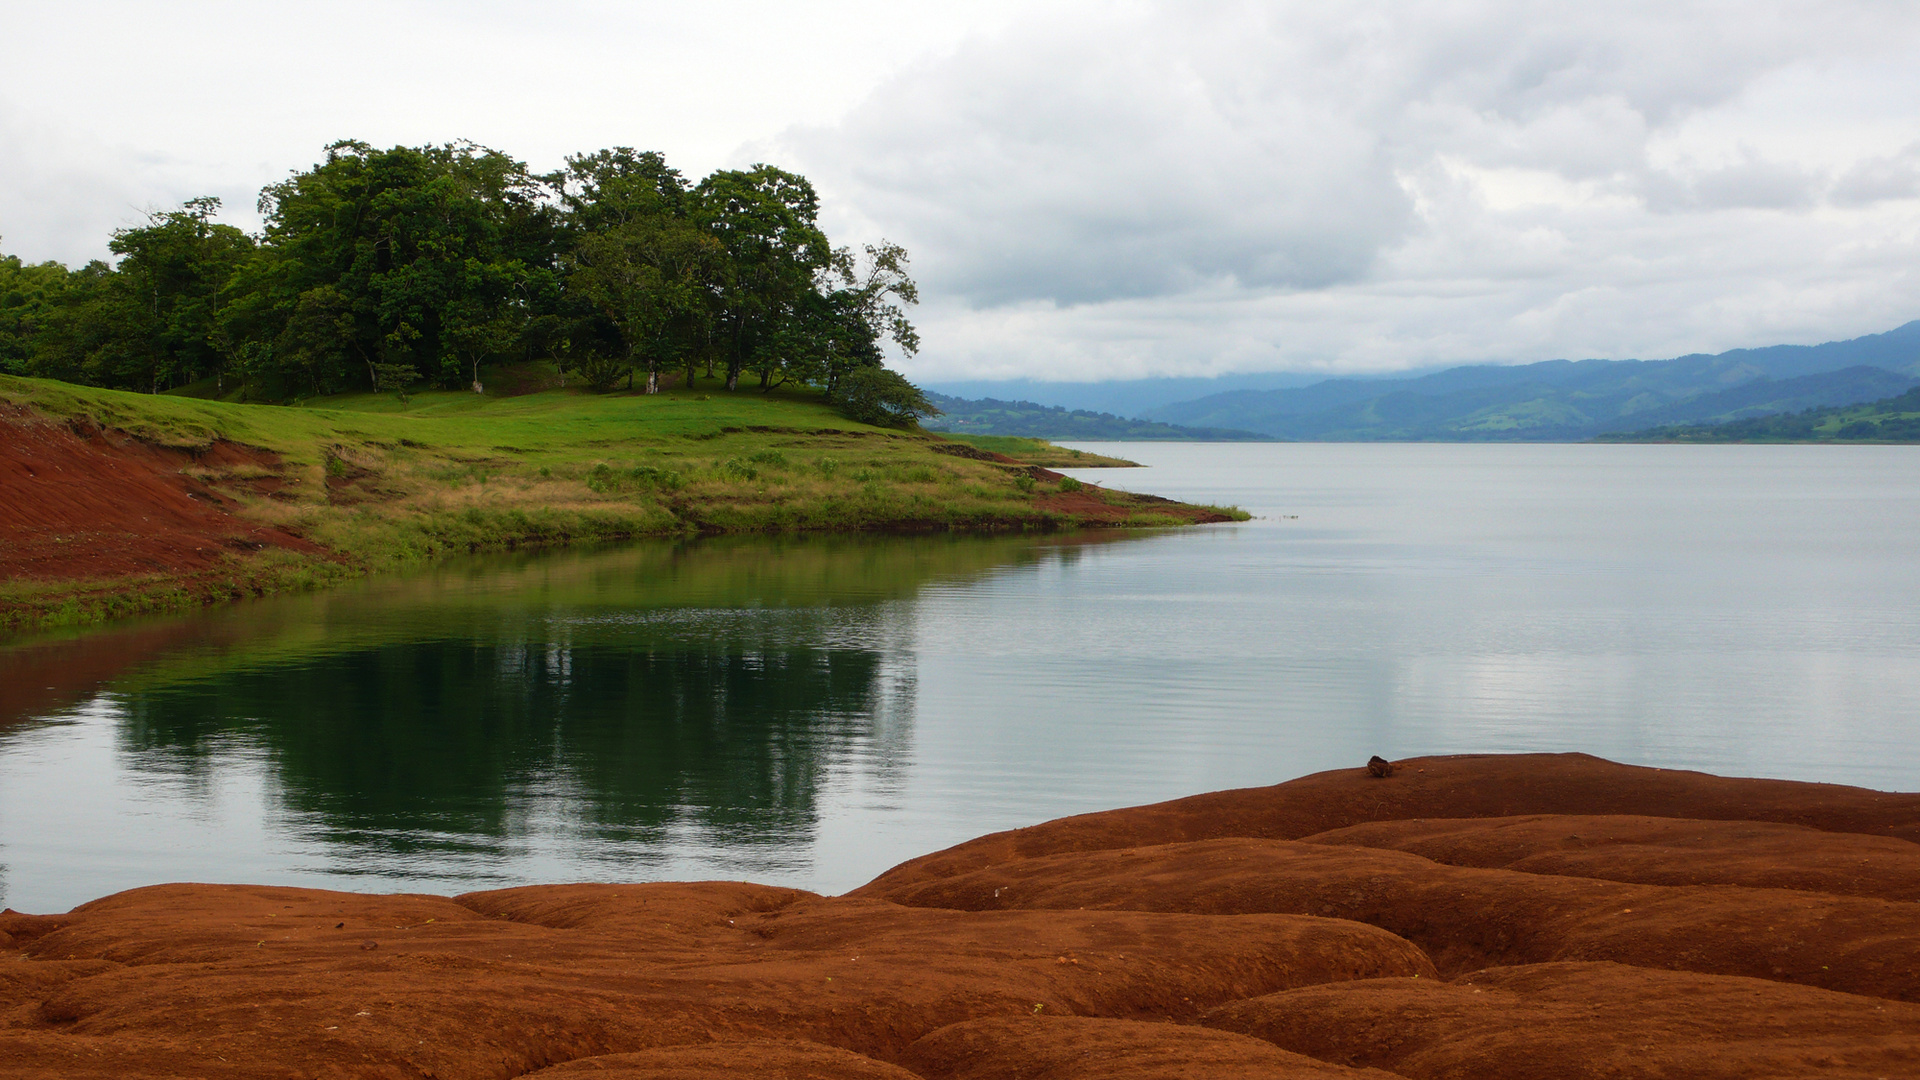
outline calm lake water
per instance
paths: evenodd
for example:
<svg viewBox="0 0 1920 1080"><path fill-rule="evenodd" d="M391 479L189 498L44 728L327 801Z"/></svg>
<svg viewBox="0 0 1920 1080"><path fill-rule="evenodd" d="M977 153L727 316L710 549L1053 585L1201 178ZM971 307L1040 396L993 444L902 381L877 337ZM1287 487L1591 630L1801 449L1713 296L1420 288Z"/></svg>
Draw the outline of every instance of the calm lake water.
<svg viewBox="0 0 1920 1080"><path fill-rule="evenodd" d="M1920 447L1092 444L1152 467L1077 473L1116 486L1242 506L1259 516L1247 524L1118 536L707 541L473 560L426 574L81 635L0 645L0 903L50 912L123 888L173 879L449 892L539 881L746 878L842 892L901 860L986 832L1060 816L1423 753L1577 749L1628 762L1915 790L1920 774Z"/></svg>

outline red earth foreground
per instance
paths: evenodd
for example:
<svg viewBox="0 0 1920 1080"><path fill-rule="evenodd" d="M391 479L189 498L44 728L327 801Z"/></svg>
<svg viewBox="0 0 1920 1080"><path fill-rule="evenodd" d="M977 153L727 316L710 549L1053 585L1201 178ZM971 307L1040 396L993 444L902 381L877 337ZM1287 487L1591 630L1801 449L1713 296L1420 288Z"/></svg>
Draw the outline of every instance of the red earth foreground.
<svg viewBox="0 0 1920 1080"><path fill-rule="evenodd" d="M1381 779L1361 768L1058 821L979 839L905 864L842 898L745 883L538 886L457 896L370 895L252 886L161 885L110 896L61 915L0 915L0 1077L859 1078L1554 1078L1920 1078L1920 795L1627 767L1580 754L1415 758Z"/></svg>

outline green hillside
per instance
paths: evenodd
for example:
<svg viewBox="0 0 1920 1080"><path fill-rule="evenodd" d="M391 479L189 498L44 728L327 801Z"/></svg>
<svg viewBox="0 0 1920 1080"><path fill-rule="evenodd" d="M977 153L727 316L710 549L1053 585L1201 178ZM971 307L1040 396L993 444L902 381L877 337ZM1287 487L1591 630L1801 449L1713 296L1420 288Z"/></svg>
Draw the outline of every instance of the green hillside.
<svg viewBox="0 0 1920 1080"><path fill-rule="evenodd" d="M1818 442L1839 443L1920 443L1920 386L1900 395L1865 404L1808 409L1802 412L1699 425L1667 425L1634 432L1603 435L1594 440L1603 442L1786 443Z"/></svg>
<svg viewBox="0 0 1920 1080"><path fill-rule="evenodd" d="M1025 401L1004 401L991 398L971 400L930 393L925 396L942 411L940 416L924 423L929 430L978 435L1011 436L1053 440L1117 441L1267 441L1272 437L1245 430L1211 427L1189 427L1149 420L1123 418L1109 413L1045 406Z"/></svg>

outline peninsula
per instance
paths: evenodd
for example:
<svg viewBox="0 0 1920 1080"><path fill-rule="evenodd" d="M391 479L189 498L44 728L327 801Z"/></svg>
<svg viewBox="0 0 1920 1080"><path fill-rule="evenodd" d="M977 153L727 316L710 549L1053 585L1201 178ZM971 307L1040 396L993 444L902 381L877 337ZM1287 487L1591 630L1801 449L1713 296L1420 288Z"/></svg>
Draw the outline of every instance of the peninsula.
<svg viewBox="0 0 1920 1080"><path fill-rule="evenodd" d="M490 392L345 393L292 406L233 403L0 376L0 630L70 625L330 583L470 552L659 536L761 532L977 532L1167 526L1246 519L1245 512L1109 490L1012 457L916 430L853 422L810 388L736 392L666 380L658 393L597 393L554 385L559 373L536 366L493 374Z"/></svg>

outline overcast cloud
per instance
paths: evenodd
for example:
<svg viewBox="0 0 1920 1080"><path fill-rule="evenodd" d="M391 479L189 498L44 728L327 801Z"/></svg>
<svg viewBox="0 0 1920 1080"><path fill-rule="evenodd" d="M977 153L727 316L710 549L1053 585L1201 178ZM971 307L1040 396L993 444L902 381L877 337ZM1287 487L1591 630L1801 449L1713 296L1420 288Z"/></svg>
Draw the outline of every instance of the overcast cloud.
<svg viewBox="0 0 1920 1080"><path fill-rule="evenodd" d="M618 144L660 149L691 175L763 158L807 173L823 190L828 230L842 242L887 237L907 244L923 287L923 354L902 366L920 378L1023 376L1088 379L1275 369L1380 370L1458 360L1649 356L1875 333L1920 315L1920 5L1880 0L1703 4L1393 3L994 4L915 10L896 5L404 4L326 6L324 19L258 5L1 5L8 82L0 94L0 251L72 262L103 254L107 232L148 206L219 193L242 225L259 186L307 164L335 137L414 143L471 137L550 169L566 152Z"/></svg>

